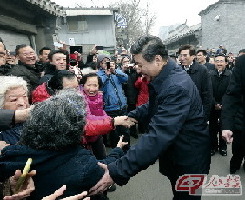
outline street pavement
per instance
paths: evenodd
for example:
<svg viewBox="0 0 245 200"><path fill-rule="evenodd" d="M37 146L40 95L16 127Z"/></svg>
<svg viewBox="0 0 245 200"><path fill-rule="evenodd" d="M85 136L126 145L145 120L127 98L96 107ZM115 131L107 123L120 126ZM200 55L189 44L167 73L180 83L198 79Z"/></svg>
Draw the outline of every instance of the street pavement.
<svg viewBox="0 0 245 200"><path fill-rule="evenodd" d="M170 183L167 177L164 176L159 173L158 161L153 165L146 169L147 170L142 171L135 176L131 178L127 185L121 187L117 185L116 191L112 192L108 192L108 197L112 200L171 200L173 197ZM213 175L226 176L229 174L229 163L231 156L231 145L228 145L228 156L224 157L217 153L212 157L211 167L209 176ZM245 195L240 196L203 196L201 200L228 200L232 199L237 200L245 200ZM242 183L243 189L243 194L245 194L245 173L242 167L237 171L236 175L240 175ZM138 141L131 137L132 145Z"/></svg>

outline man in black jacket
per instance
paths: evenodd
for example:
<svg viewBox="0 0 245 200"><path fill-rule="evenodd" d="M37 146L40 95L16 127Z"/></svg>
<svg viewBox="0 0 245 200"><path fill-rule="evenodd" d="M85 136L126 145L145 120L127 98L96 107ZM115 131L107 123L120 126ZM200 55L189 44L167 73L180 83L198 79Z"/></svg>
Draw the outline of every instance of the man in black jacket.
<svg viewBox="0 0 245 200"><path fill-rule="evenodd" d="M211 137L211 156L212 156L216 153L214 152L219 150L219 153L223 156L227 156L227 147L226 142L222 139L221 126L221 118L222 102L222 98L225 93L230 81L231 72L230 70L226 70L226 66L228 61L226 56L224 55L216 55L215 58L215 70L210 71L211 78L212 82L213 92L213 100L211 112L210 117L209 126ZM217 137L217 132L219 136Z"/></svg>
<svg viewBox="0 0 245 200"><path fill-rule="evenodd" d="M135 44L131 47L131 51L138 66L142 68L142 73L148 75L151 79L149 86L149 103L138 107L129 113L129 117L135 118L139 121L149 125L149 132L141 137L136 145L131 147L125 156L107 166L103 165L105 172L104 176L98 184L91 189L92 194L103 190L114 182L120 185L126 184L130 178L151 165L159 158L159 162L160 172L168 177L172 185L172 189L174 194L174 199L182 200L201 199L201 197L189 195L188 192L180 192L175 189L176 182L181 175L186 174L207 174L209 170L210 160L209 135L207 129L207 124L204 118L201 100L198 90L190 78L172 59L168 59L168 53L160 38L152 36L145 36L138 39Z"/></svg>
<svg viewBox="0 0 245 200"><path fill-rule="evenodd" d="M206 66L198 64L198 62L194 62L195 56L195 48L191 45L184 45L179 48L179 60L181 64L183 69L189 74L192 80L195 84L198 90L199 90L200 96L202 100L202 103L206 120L209 121L209 117L211 109L212 101L212 88L211 79L207 69Z"/></svg>
<svg viewBox="0 0 245 200"><path fill-rule="evenodd" d="M0 37L0 76L7 74L11 68L11 65L7 64L6 61L7 57L7 53L6 48L1 39Z"/></svg>
<svg viewBox="0 0 245 200"><path fill-rule="evenodd" d="M40 73L38 69L37 69L35 65L37 60L37 56L35 51L34 51L32 47L31 47L27 45L23 44L21 45L17 45L15 50L16 56L19 61L18 65L14 66L9 72L8 75L11 75L19 77L23 77L23 79L27 82L28 86L28 90L31 92L32 91L39 85Z"/></svg>
<svg viewBox="0 0 245 200"><path fill-rule="evenodd" d="M235 130L235 120L234 120L239 109L243 109L243 113L245 110L245 100L244 102L245 96L245 55L240 55L237 59L231 76L230 83L227 89L226 93L223 98L223 103L221 116L222 120L222 135L226 142L231 143L233 142L233 131L231 130ZM245 115L243 115L242 118L242 130L244 130ZM241 99L243 99L242 103L241 104ZM244 170L245 168L245 163L244 165Z"/></svg>
<svg viewBox="0 0 245 200"><path fill-rule="evenodd" d="M212 64L208 62L207 61L207 55L208 55L206 50L201 50L201 49L197 51L196 54L196 59L199 64L204 65L206 66L209 71L211 70L215 70L215 68L214 64Z"/></svg>

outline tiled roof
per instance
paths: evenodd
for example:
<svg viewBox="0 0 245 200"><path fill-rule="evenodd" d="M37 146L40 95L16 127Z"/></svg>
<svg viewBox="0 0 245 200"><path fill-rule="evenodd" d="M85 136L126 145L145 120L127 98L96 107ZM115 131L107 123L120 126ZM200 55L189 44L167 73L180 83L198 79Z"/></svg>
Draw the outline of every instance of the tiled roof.
<svg viewBox="0 0 245 200"><path fill-rule="evenodd" d="M210 5L205 9L199 12L199 14L200 16L208 14L210 10L212 10L218 6L220 4L235 4L240 3L244 4L245 2L244 0L217 0L217 2L214 2L216 3Z"/></svg>
<svg viewBox="0 0 245 200"><path fill-rule="evenodd" d="M189 27L190 26L184 25L183 24L179 26L169 34L169 37L164 41L168 44L178 40L179 39L193 34L197 31L201 29L201 24L194 25Z"/></svg>
<svg viewBox="0 0 245 200"><path fill-rule="evenodd" d="M65 16L65 12L62 6L59 5L49 0L25 0L28 2L34 5L40 6L39 7L43 10L44 10L53 15L58 16Z"/></svg>
<svg viewBox="0 0 245 200"><path fill-rule="evenodd" d="M109 15L113 15L113 11L117 11L118 9L114 8L116 9L110 8L95 8L91 7L93 8L65 8L66 12L66 15L69 16L87 15L97 15L95 16L101 15L105 15L103 16Z"/></svg>

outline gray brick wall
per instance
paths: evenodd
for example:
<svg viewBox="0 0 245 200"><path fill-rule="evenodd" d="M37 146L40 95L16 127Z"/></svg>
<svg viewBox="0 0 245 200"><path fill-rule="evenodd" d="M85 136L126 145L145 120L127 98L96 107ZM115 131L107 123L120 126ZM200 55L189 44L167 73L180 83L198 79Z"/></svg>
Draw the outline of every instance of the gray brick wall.
<svg viewBox="0 0 245 200"><path fill-rule="evenodd" d="M214 8L209 10L207 14L201 16L202 32L202 39L201 44L203 48L217 48L221 44L226 48L228 52L232 52L237 54L239 50L245 48L245 22L244 18L245 10L245 0L241 1L235 1L225 2L218 4L216 4ZM216 22L215 17L220 14L220 20Z"/></svg>

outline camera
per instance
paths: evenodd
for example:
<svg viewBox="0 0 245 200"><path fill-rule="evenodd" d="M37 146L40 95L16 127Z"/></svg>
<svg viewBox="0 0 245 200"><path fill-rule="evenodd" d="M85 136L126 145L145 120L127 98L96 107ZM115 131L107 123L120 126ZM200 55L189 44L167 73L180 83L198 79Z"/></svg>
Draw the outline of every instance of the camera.
<svg viewBox="0 0 245 200"><path fill-rule="evenodd" d="M96 50L103 50L103 46L96 46L96 48L95 46Z"/></svg>
<svg viewBox="0 0 245 200"><path fill-rule="evenodd" d="M70 66L76 66L78 64L77 60L72 60L74 59L70 60L69 64L70 62Z"/></svg>
<svg viewBox="0 0 245 200"><path fill-rule="evenodd" d="M107 70L110 70L110 62L106 62L107 68Z"/></svg>

